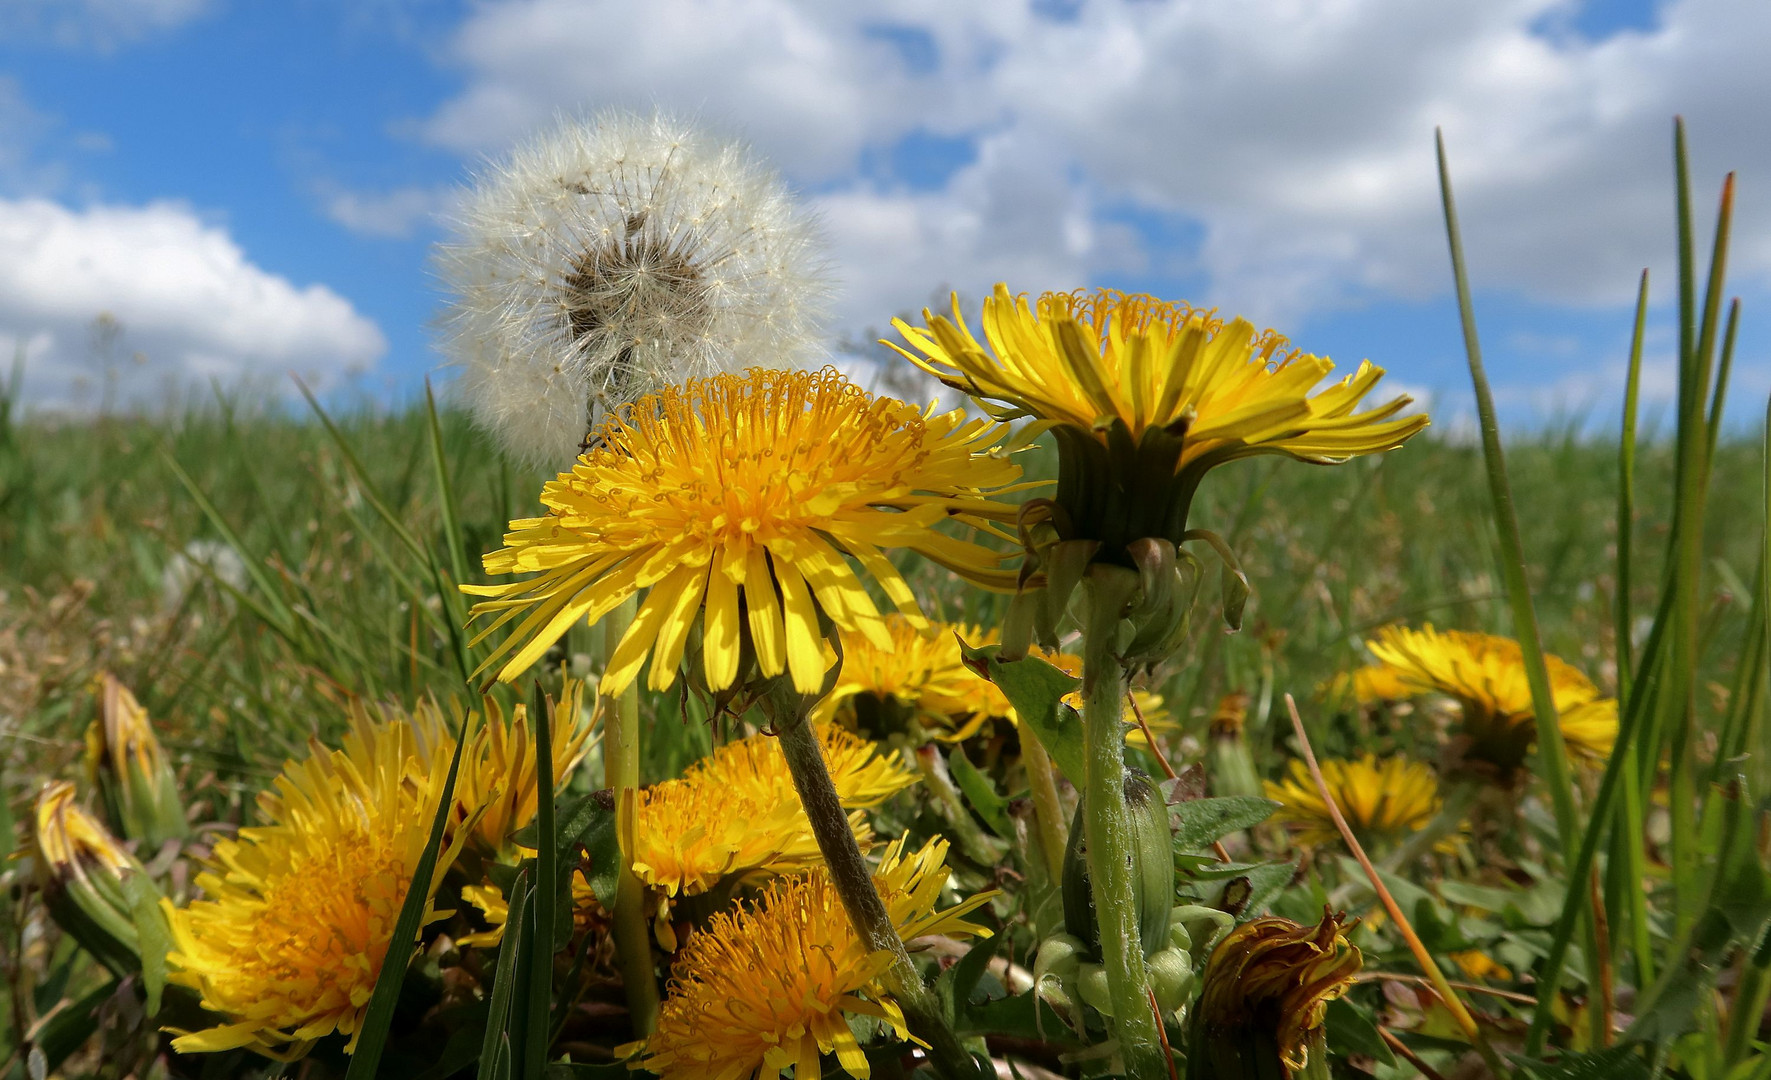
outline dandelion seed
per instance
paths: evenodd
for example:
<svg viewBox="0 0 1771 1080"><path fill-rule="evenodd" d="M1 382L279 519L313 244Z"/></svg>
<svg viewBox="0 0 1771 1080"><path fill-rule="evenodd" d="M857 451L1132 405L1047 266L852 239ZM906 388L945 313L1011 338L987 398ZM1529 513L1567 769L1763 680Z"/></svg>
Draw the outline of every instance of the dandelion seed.
<svg viewBox="0 0 1771 1080"><path fill-rule="evenodd" d="M717 140L669 116L607 112L587 122L567 119L486 172L465 204L457 240L439 250L439 272L456 300L447 318L446 349L461 370L456 392L513 456L538 467L557 469L569 463L602 416L662 386L750 366L809 367L818 351L828 284L817 230L776 175L740 143Z"/></svg>

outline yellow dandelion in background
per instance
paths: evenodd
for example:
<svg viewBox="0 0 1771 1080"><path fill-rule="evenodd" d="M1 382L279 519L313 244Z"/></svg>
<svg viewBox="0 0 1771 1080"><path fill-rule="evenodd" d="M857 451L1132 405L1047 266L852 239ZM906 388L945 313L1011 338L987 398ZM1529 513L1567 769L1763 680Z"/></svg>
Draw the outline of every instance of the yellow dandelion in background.
<svg viewBox="0 0 1771 1080"><path fill-rule="evenodd" d="M973 336L954 297L952 320L925 311L926 330L893 320L915 352L893 345L902 355L949 386L979 399L996 419L1027 417L1063 424L1105 442L1111 421L1122 421L1135 443L1149 428L1174 428L1183 421L1186 445L1174 469L1178 473L1197 463L1201 469L1253 453L1278 453L1313 462L1330 462L1395 448L1429 423L1425 416L1395 417L1412 399L1402 395L1375 409L1358 411L1359 402L1381 378L1384 370L1364 361L1352 376L1314 394L1310 393L1333 368L1331 361L1290 348L1286 339L1270 331L1260 333L1240 317L1227 324L1211 311L1112 290L1045 293L1032 302L999 284L984 305L982 322L988 349Z"/></svg>
<svg viewBox="0 0 1771 1080"><path fill-rule="evenodd" d="M1373 664L1360 667L1350 672L1340 673L1321 687L1318 693L1332 703L1341 703L1350 700L1362 706L1378 705L1389 702L1405 701L1416 696L1418 691L1402 679L1395 669L1383 664Z"/></svg>
<svg viewBox="0 0 1771 1080"><path fill-rule="evenodd" d="M526 704L517 704L507 722L498 703L486 697L483 711L475 710L467 716L468 747L464 750L454 796L453 825L475 821L468 842L488 856L501 853L509 837L533 820L537 804L538 774L535 764L535 738ZM589 713L582 701L583 683L571 678L564 680L559 701L554 704L551 726L554 790L562 790L593 743ZM455 734L461 730L461 705L452 702L451 716L433 700L425 699L409 712L387 705L373 713L359 705L353 712L353 721L359 728L376 723L411 723L415 728L420 743L439 757L443 768L453 752Z"/></svg>
<svg viewBox="0 0 1771 1080"><path fill-rule="evenodd" d="M738 682L742 658L752 656L763 677L789 672L802 694L819 690L827 667L820 613L841 630L867 634L883 648L891 644L885 626L851 557L907 617L921 618L909 585L882 552L893 547L914 551L983 585L1012 588L1013 573L998 570L998 554L935 528L949 517L976 527L1014 519L1016 509L984 497L1019 477L1019 467L990 454L1003 430L959 411L936 413L865 393L832 368L815 373L753 370L744 376L720 375L649 395L593 432L593 447L542 491L547 516L513 521L503 548L484 557L489 574L535 573L523 581L462 589L489 599L474 606L475 615L496 615L475 642L522 617L485 666L504 660L497 678L514 680L578 619L595 621L640 590L650 590L602 676L601 689L612 694L630 685L649 654L651 687L672 685L692 629L700 621L704 682L716 691Z"/></svg>
<svg viewBox="0 0 1771 1080"><path fill-rule="evenodd" d="M821 855L776 739L759 734L720 748L679 778L637 791L633 813L623 821L623 842L639 880L669 897L701 895L729 876L755 873L784 874L818 865ZM850 822L858 840L866 844L873 835L858 807L874 806L915 781L915 774L876 754L875 746L841 729L827 725L820 727L823 748L837 793L851 811Z"/></svg>
<svg viewBox="0 0 1771 1080"><path fill-rule="evenodd" d="M353 1052L359 1027L425 842L447 772L430 767L409 724L384 724L350 734L340 752L315 751L311 758L287 764L267 805L277 811L266 826L242 829L237 840L218 841L209 869L196 880L206 897L180 910L165 905L172 929L171 981L197 991L205 1008L226 1018L219 1026L174 1038L173 1048L187 1054L248 1047L277 1060L298 1059L319 1039L336 1031L351 1037L345 1051ZM432 895L457 853L455 845L441 853L427 891ZM427 900L424 923L440 917Z"/></svg>
<svg viewBox="0 0 1771 1080"><path fill-rule="evenodd" d="M937 622L922 626L897 614L886 616L890 647L881 649L863 634L842 634L843 664L832 691L820 704L814 718L823 720L843 711L859 722L863 711L871 715L889 711L893 716L879 716L883 730L896 731L911 717L944 741L960 741L976 733L989 719L1013 715L1007 699L994 684L964 664L960 639L976 645L995 641L995 632L972 626ZM870 733L876 725L862 724Z"/></svg>
<svg viewBox="0 0 1771 1080"><path fill-rule="evenodd" d="M827 875L817 872L773 883L752 908L717 915L690 940L674 970L669 993L639 1065L669 1080L738 1080L781 1075L791 1067L796 1077L820 1077L819 1054L832 1053L849 1076L866 1080L869 1064L845 1015L871 1016L889 1025L900 1040L910 1038L900 1006L878 986L892 959L888 952L871 950L856 934ZM963 919L995 894L980 894L937 914L934 908L949 873L943 862L947 843L934 839L913 855L904 856L902 839L888 850L873 878L901 937L975 935L988 937L991 931Z"/></svg>
<svg viewBox="0 0 1771 1080"><path fill-rule="evenodd" d="M1326 759L1319 764L1334 801L1362 844L1376 847L1391 844L1428 825L1442 806L1436 773L1427 765L1399 755L1380 759L1369 753L1356 760ZM1303 761L1293 759L1286 779L1264 782L1266 797L1282 804L1274 819L1288 826L1299 845L1314 848L1341 840L1327 806Z"/></svg>
<svg viewBox="0 0 1771 1080"><path fill-rule="evenodd" d="M1456 699L1462 708L1463 757L1491 767L1508 780L1523 762L1536 737L1533 706L1521 649L1517 641L1484 633L1437 630L1429 624L1418 631L1399 626L1384 627L1368 645L1373 655L1390 668L1402 683L1416 693L1438 693ZM1553 697L1568 750L1575 759L1594 765L1608 756L1617 736L1616 700L1602 698L1598 689L1584 674L1555 656L1545 655Z"/></svg>

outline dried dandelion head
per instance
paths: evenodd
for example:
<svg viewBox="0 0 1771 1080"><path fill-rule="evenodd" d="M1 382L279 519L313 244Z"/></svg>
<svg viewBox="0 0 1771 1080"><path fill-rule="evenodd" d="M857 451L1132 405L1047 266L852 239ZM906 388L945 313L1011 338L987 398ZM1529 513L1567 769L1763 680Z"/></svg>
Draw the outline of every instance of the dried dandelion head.
<svg viewBox="0 0 1771 1080"><path fill-rule="evenodd" d="M457 392L512 455L540 468L565 468L602 415L663 386L759 364L788 368L806 366L816 351L828 287L819 234L776 174L740 143L715 139L670 116L605 112L589 120L566 119L488 169L465 201L456 239L438 254L440 275L455 301L447 317L446 349L461 370Z"/></svg>

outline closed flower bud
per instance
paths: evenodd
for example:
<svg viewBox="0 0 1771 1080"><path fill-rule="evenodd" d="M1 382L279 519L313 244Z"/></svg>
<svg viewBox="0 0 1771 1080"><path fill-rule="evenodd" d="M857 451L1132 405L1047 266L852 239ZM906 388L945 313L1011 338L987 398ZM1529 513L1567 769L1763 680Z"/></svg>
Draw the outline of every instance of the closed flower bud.
<svg viewBox="0 0 1771 1080"><path fill-rule="evenodd" d="M189 829L173 769L151 726L147 712L128 689L107 672L97 680L101 714L86 731L88 773L99 788L112 821L126 836L155 849L169 839L187 837Z"/></svg>
<svg viewBox="0 0 1771 1080"><path fill-rule="evenodd" d="M1134 898L1139 916L1140 937L1146 957L1167 946L1174 899L1172 849L1167 806L1158 786L1145 774L1128 769L1125 782L1125 794L1133 830ZM1067 931L1084 942L1090 955L1099 958L1099 933L1087 864L1083 805L1079 804L1066 850L1061 891Z"/></svg>
<svg viewBox="0 0 1771 1080"><path fill-rule="evenodd" d="M1276 916L1262 916L1237 928L1211 953L1194 1017L1188 1064L1188 1080L1252 1080L1303 1075L1327 1077L1324 1018L1327 1002L1341 995L1352 984L1362 965L1361 953L1348 939L1343 915L1326 912L1317 926L1304 926Z"/></svg>
<svg viewBox="0 0 1771 1080"><path fill-rule="evenodd" d="M159 893L140 862L119 844L103 824L76 803L74 784L56 780L43 787L35 807L35 856L40 887L55 921L107 967L122 977L140 969L142 960L138 918L158 919ZM163 965L163 951L153 962Z"/></svg>

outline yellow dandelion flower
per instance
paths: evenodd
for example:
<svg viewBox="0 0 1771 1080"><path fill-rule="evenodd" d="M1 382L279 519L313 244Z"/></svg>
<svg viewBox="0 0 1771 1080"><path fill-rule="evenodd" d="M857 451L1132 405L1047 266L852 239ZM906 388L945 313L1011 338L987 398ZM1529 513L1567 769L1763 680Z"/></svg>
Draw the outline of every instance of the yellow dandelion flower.
<svg viewBox="0 0 1771 1080"><path fill-rule="evenodd" d="M752 908L718 915L691 938L675 968L657 1026L637 1064L669 1080L742 1080L783 1074L791 1066L796 1077L820 1076L820 1054L834 1054L848 1075L865 1080L870 1068L845 1015L867 1015L886 1022L900 1039L910 1038L901 1009L878 985L891 960L888 952L872 950L857 936L828 876L820 872L774 882ZM986 903L994 893L980 894L942 912L933 910L947 879L944 841L935 840L906 857L901 839L887 851L873 879L902 938L932 934L989 936L990 930L965 921L964 916Z"/></svg>
<svg viewBox="0 0 1771 1080"><path fill-rule="evenodd" d="M600 687L611 694L631 684L649 654L651 687L672 685L694 626L699 622L703 677L712 690L738 683L742 658L751 657L766 678L788 672L802 694L819 690L828 666L819 616L888 648L890 637L851 557L907 617L922 618L908 584L882 552L895 547L916 552L981 584L1010 588L1014 579L991 550L936 530L949 517L977 527L1014 519L1016 509L984 497L1018 478L1019 467L986 452L997 446L1002 427L865 393L832 368L817 373L753 370L745 376L719 375L650 395L594 431L591 449L542 491L547 516L513 521L503 548L484 557L488 574L535 573L523 581L462 589L489 599L474 606L475 615L496 614L476 642L521 616L515 629L486 662L507 682L526 670L577 619L595 621L640 590L650 590L612 656Z"/></svg>
<svg viewBox="0 0 1771 1080"><path fill-rule="evenodd" d="M483 711L476 710L467 715L468 746L463 752L454 798L453 824L475 821L468 842L489 856L501 853L511 835L526 826L536 813L538 783L533 732L526 704L517 704L507 722L498 704L487 697ZM567 678L552 715L551 738L555 791L563 788L593 743L591 725L582 703L583 683ZM353 712L355 724L408 723L414 726L421 746L434 749L444 765L453 753L455 733L461 730L461 705L451 702L451 717L434 700L426 699L410 712L384 705L377 716L360 706Z"/></svg>
<svg viewBox="0 0 1771 1080"><path fill-rule="evenodd" d="M384 724L353 732L340 752L318 750L306 760L287 764L267 805L277 812L266 826L242 829L237 840L218 841L209 869L196 879L206 897L180 909L165 905L173 936L170 981L196 990L204 1007L227 1018L226 1023L172 1040L179 1053L198 1053L248 1047L277 1060L298 1059L319 1039L336 1031L351 1037L345 1052L353 1051L361 1022L439 801L447 771L429 767L409 724ZM442 852L427 890L432 895L457 852L455 846ZM441 917L426 901L424 923Z"/></svg>
<svg viewBox="0 0 1771 1080"><path fill-rule="evenodd" d="M1399 841L1430 823L1442 807L1436 774L1428 765L1399 755L1381 759L1369 753L1356 760L1328 759L1319 764L1336 804L1363 845L1384 846ZM1298 844L1310 848L1334 843L1341 839L1327 806L1303 761L1292 759L1289 776L1280 781L1265 781L1266 797L1282 804L1274 819L1288 826Z"/></svg>
<svg viewBox="0 0 1771 1080"><path fill-rule="evenodd" d="M938 622L920 625L895 613L886 617L889 648L881 648L860 633L842 634L843 663L831 693L818 705L813 717L821 722L844 711L858 722L875 717L880 723L862 723L863 730L899 731L911 718L947 742L970 738L988 719L1012 716L1012 708L998 687L965 665L959 639L982 645L995 640L995 632L972 626Z"/></svg>
<svg viewBox="0 0 1771 1080"><path fill-rule="evenodd" d="M1305 926L1277 916L1260 916L1234 929L1213 951L1205 969L1201 995L1194 1011L1194 1037L1189 1046L1189 1076L1290 1076L1306 1067L1310 1053L1325 1054L1323 1023L1327 1003L1347 991L1362 967L1362 954L1346 937L1351 925L1342 915L1326 913L1318 926Z"/></svg>
<svg viewBox="0 0 1771 1080"><path fill-rule="evenodd" d="M1465 978L1476 981L1510 981L1511 973L1507 967L1494 959L1486 951L1475 949L1450 954L1449 958L1458 966Z"/></svg>
<svg viewBox="0 0 1771 1080"><path fill-rule="evenodd" d="M771 736L756 735L722 747L690 769L682 779L664 782L636 792L634 812L623 821L623 843L632 858L634 873L645 884L671 897L701 895L729 876L757 873L784 874L818 865L822 858L782 753ZM916 775L875 754L877 747L835 726L821 726L824 753L839 796L851 811L850 822L858 841L865 844L873 835L858 807L874 806L915 781Z"/></svg>
<svg viewBox="0 0 1771 1080"><path fill-rule="evenodd" d="M1321 687L1319 693L1331 702L1344 702L1350 700L1362 706L1379 705L1388 702L1404 701L1417 696L1418 690L1407 683L1395 669L1383 664L1374 664L1360 667L1350 672L1340 673Z"/></svg>
<svg viewBox="0 0 1771 1080"><path fill-rule="evenodd" d="M189 835L183 802L172 765L155 733L147 712L127 687L107 672L94 679L101 712L86 731L86 767L89 780L99 787L112 816L127 836L156 848L169 838Z"/></svg>
<svg viewBox="0 0 1771 1080"><path fill-rule="evenodd" d="M1439 693L1455 699L1461 704L1464 759L1485 764L1509 780L1524 761L1536 737L1533 706L1521 648L1515 640L1482 633L1437 630L1429 624L1418 631L1399 626L1384 627L1367 647L1414 693ZM1545 655L1553 697L1568 750L1573 758L1592 764L1602 762L1609 754L1617 732L1616 700L1602 698L1598 689L1584 674L1555 656Z"/></svg>
<svg viewBox="0 0 1771 1080"><path fill-rule="evenodd" d="M988 409L998 419L1029 417L1069 426L1105 443L1114 421L1122 423L1135 444L1150 429L1184 427L1185 444L1175 465L1176 472L1258 453L1280 453L1311 462L1331 462L1394 448L1428 424L1426 416L1395 417L1411 400L1402 395L1377 408L1357 412L1360 400L1380 379L1384 370L1364 361L1354 374L1315 394L1310 393L1333 368L1331 361L1290 348L1287 340L1271 331L1260 333L1240 317L1227 324L1211 311L1112 290L1047 293L1032 302L999 284L984 303L982 323L989 350L973 336L955 300L952 320L925 311L926 330L893 321L915 352L894 346L901 354L948 385L998 407Z"/></svg>

